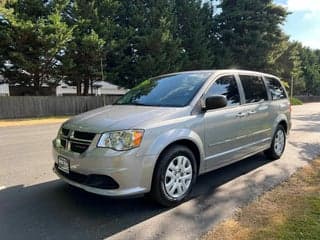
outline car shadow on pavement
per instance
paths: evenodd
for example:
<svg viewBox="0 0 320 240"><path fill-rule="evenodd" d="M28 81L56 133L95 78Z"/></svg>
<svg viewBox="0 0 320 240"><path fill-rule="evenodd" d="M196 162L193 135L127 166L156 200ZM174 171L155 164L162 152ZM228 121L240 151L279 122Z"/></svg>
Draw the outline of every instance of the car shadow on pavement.
<svg viewBox="0 0 320 240"><path fill-rule="evenodd" d="M148 198L114 199L92 194L70 186L58 180L48 182L30 186L18 185L4 189L0 191L0 236L6 239L103 239L164 212L169 209L160 206ZM255 156L199 177L192 193L192 198L198 198L210 191L220 186L269 162L262 154Z"/></svg>

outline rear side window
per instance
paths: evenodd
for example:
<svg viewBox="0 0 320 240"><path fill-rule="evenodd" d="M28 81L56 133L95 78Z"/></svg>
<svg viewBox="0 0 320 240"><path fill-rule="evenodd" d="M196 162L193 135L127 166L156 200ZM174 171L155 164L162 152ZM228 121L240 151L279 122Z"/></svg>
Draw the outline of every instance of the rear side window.
<svg viewBox="0 0 320 240"><path fill-rule="evenodd" d="M268 97L265 85L262 78L258 76L242 75L240 75L240 77L244 92L245 96L245 102L248 103L252 103L259 102L263 100L268 100Z"/></svg>
<svg viewBox="0 0 320 240"><path fill-rule="evenodd" d="M228 106L240 105L240 97L238 87L234 76L232 75L228 75L230 76L224 76L216 80L210 88L208 92L207 91L207 96L218 95L223 95L227 97Z"/></svg>
<svg viewBox="0 0 320 240"><path fill-rule="evenodd" d="M287 97L286 93L284 89L281 85L279 81L280 80L278 80L274 78L269 77L265 77L266 83L269 90L271 94L272 98L272 100L286 99Z"/></svg>

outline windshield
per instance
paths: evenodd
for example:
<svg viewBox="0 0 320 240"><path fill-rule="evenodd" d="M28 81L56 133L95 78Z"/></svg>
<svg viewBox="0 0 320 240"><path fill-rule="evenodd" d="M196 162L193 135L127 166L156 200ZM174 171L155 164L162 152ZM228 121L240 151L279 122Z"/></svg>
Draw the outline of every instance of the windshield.
<svg viewBox="0 0 320 240"><path fill-rule="evenodd" d="M212 73L210 72L200 72L198 73L179 73L172 75L161 77L152 78L144 81L140 84L132 89L122 97L115 103L118 105L135 105L154 106L177 107L182 107L188 105L204 83Z"/></svg>

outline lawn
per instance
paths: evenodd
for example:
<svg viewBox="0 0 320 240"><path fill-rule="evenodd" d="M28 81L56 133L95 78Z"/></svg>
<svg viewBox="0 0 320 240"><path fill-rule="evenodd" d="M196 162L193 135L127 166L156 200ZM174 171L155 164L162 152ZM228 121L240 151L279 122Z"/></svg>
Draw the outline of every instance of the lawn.
<svg viewBox="0 0 320 240"><path fill-rule="evenodd" d="M320 159L313 162L313 163L300 170L285 182L274 189L266 193L242 209L232 218L221 223L203 237L202 240L225 240L229 239L236 240L264 240L268 239L291 240L296 240L300 239L307 240L320 239Z"/></svg>

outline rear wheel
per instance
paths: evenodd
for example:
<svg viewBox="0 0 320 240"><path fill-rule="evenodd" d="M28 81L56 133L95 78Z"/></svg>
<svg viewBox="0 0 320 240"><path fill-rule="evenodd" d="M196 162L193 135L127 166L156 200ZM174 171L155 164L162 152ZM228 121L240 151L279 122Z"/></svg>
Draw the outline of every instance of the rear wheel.
<svg viewBox="0 0 320 240"><path fill-rule="evenodd" d="M271 159L274 160L279 159L282 155L284 151L286 143L286 133L283 126L281 125L279 125L276 130L272 141L271 147L267 150L265 152L266 156Z"/></svg>
<svg viewBox="0 0 320 240"><path fill-rule="evenodd" d="M162 205L167 206L174 206L184 201L190 192L193 185L196 179L197 169L196 161L194 155L190 149L184 146L176 145L171 147L161 154L160 158L158 159L158 163L155 169L152 188L151 193L153 197L156 201Z"/></svg>

